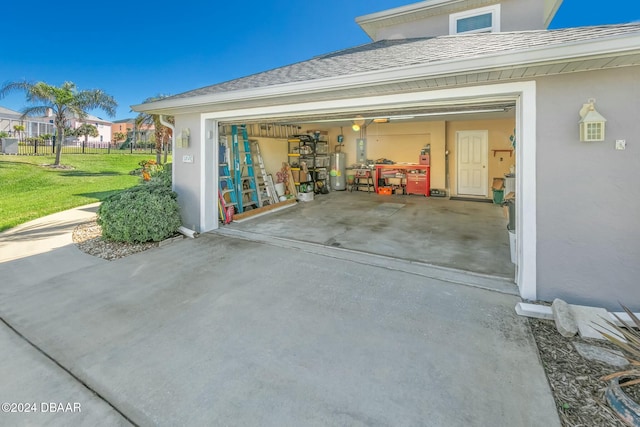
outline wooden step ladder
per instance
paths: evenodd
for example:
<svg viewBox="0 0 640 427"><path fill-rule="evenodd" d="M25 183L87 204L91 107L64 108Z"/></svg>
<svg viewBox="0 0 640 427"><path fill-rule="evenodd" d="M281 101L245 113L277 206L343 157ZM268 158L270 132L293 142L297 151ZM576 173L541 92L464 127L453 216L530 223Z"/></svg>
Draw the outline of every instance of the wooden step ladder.
<svg viewBox="0 0 640 427"><path fill-rule="evenodd" d="M236 196L236 192L230 170L230 153L227 136L223 135L219 135L219 155L218 159L219 163L219 208L220 218L223 223L226 224L230 223L234 212L238 205Z"/></svg>
<svg viewBox="0 0 640 427"><path fill-rule="evenodd" d="M243 213L248 207L253 206L256 208L260 206L260 201L258 195L258 189L256 183L256 179L251 152L251 147L249 142L245 125L232 125L231 129L234 170L234 181L236 193L237 209L238 213ZM239 137L241 137L244 150L241 155Z"/></svg>
<svg viewBox="0 0 640 427"><path fill-rule="evenodd" d="M251 145L256 158L260 173L256 176L259 193L260 207L267 205L272 205L278 203L278 196L276 192L274 183L271 175L267 174L261 154L259 144L257 140L252 140Z"/></svg>

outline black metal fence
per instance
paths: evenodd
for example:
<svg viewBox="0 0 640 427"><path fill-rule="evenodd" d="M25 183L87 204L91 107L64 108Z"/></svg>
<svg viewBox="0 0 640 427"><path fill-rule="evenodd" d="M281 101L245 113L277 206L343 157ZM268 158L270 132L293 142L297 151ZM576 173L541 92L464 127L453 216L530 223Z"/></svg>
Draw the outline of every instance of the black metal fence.
<svg viewBox="0 0 640 427"><path fill-rule="evenodd" d="M139 143L122 143L94 142L84 143L81 142L77 143L67 143L62 146L62 154L99 154L122 153L146 153L155 154L156 150L155 143L149 143L145 142ZM41 142L37 143L25 142L18 142L17 155L51 155L55 154L57 147L50 142ZM168 145L169 153L171 153L171 147Z"/></svg>

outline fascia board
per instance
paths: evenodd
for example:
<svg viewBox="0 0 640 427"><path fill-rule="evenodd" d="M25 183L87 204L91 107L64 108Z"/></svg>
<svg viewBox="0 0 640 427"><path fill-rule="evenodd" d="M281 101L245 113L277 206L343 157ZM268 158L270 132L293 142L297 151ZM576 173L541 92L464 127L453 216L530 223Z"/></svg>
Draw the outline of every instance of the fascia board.
<svg viewBox="0 0 640 427"><path fill-rule="evenodd" d="M355 18L356 23L360 25L369 24L378 21L385 20L409 14L412 14L419 11L438 8L444 5L459 3L467 0L432 0L430 1L424 1L378 12L361 16Z"/></svg>
<svg viewBox="0 0 640 427"><path fill-rule="evenodd" d="M544 24L544 28L548 28L548 27L555 16L558 10L563 2L563 0L546 0L546 3L550 5L549 7L545 9Z"/></svg>
<svg viewBox="0 0 640 427"><path fill-rule="evenodd" d="M348 75L234 91L186 98L168 99L146 104L139 104L131 107L134 111L141 112L163 111L216 103L235 102L245 100L255 100L322 91L329 89L333 90L390 83L446 75L453 75L474 72L485 72L492 69L506 69L528 67L534 65L565 63L606 55L636 52L640 52L640 33L601 41L579 42L554 46L548 46L517 52L510 52L484 56L473 59L454 59L431 64L421 64L387 70L380 70Z"/></svg>
<svg viewBox="0 0 640 427"><path fill-rule="evenodd" d="M376 39L377 30L386 26L385 21L404 16L441 8L445 6L463 2L469 0L433 0L429 1L424 1L378 12L358 17L354 20L361 28L372 40Z"/></svg>

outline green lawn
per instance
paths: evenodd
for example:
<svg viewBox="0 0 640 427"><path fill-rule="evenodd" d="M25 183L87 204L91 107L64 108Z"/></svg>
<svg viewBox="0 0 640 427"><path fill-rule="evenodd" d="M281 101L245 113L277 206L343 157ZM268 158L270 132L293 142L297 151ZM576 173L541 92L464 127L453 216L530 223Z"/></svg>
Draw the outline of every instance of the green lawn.
<svg viewBox="0 0 640 427"><path fill-rule="evenodd" d="M138 161L156 159L154 154L117 154L104 155L92 154L62 156L61 161L63 165L73 169L56 169L45 166L54 163L54 156L16 156L0 155L0 231L10 228L33 219L64 210L102 200L116 191L136 185L140 180L139 176L129 175L131 171L138 168Z"/></svg>

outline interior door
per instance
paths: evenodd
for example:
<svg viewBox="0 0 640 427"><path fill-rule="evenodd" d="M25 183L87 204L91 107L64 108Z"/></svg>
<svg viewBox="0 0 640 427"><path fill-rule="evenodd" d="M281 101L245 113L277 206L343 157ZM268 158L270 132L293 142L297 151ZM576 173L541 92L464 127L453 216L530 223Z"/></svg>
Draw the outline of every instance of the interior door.
<svg viewBox="0 0 640 427"><path fill-rule="evenodd" d="M478 131L457 131L457 191L459 195L480 196L488 196L488 131L484 130Z"/></svg>

